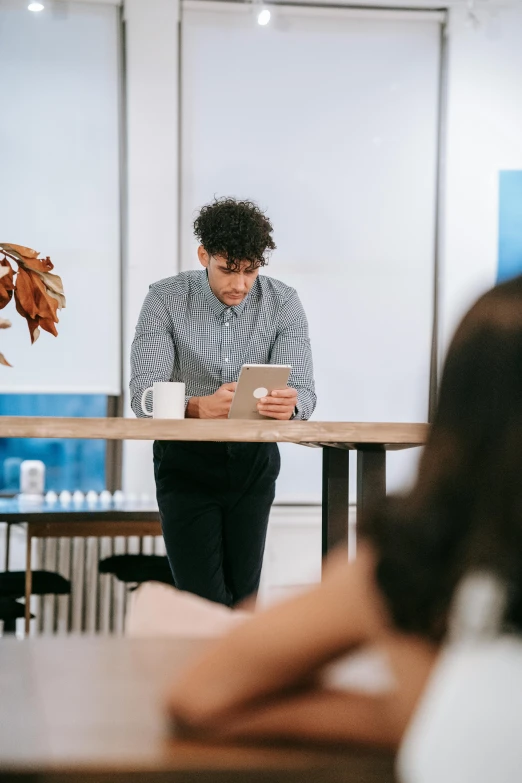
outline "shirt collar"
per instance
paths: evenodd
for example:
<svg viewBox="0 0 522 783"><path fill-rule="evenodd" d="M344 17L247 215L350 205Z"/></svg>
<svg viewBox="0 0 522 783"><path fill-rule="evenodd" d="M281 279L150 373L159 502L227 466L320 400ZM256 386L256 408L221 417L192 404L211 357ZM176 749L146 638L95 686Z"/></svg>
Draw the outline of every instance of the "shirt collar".
<svg viewBox="0 0 522 783"><path fill-rule="evenodd" d="M209 283L207 270L203 270L202 285L203 292L207 302L217 318L221 318L224 312L230 310L237 318L241 315L247 302L255 292L257 294L259 282L256 280L249 293L238 305L233 306L229 306L220 301L215 295L212 290Z"/></svg>

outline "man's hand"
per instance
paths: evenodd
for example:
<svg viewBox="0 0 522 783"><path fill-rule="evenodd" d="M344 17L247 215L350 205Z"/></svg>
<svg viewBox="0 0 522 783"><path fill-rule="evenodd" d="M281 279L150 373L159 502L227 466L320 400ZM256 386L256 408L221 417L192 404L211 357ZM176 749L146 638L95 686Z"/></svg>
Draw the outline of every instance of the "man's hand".
<svg viewBox="0 0 522 783"><path fill-rule="evenodd" d="M207 396L190 398L187 406L186 415L189 418L214 419L227 419L237 383L224 383L214 394Z"/></svg>
<svg viewBox="0 0 522 783"><path fill-rule="evenodd" d="M294 388L288 387L284 389L272 391L270 395L259 400L257 407L259 413L270 418L281 420L289 420L294 413L297 402L297 392Z"/></svg>

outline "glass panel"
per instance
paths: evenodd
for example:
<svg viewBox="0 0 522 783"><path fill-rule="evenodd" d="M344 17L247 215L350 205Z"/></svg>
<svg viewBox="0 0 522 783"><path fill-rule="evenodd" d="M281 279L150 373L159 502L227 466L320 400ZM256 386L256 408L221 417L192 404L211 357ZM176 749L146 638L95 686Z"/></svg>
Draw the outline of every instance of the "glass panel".
<svg viewBox="0 0 522 783"><path fill-rule="evenodd" d="M499 182L499 225L498 248L498 269L497 282L504 281L522 273L522 170L500 171Z"/></svg>
<svg viewBox="0 0 522 783"><path fill-rule="evenodd" d="M19 491L19 467L22 460L30 459L41 460L46 466L45 490L59 492L63 490L102 491L105 487L106 442L99 440L63 439L20 439L0 438L0 494L12 494ZM4 394L0 396L0 415L80 417L105 417L107 413L107 395L77 395Z"/></svg>

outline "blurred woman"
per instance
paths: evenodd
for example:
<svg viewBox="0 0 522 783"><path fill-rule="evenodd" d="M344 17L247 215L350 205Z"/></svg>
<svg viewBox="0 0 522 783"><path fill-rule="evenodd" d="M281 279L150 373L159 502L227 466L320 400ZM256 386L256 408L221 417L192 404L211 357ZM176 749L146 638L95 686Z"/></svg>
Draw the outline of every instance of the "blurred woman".
<svg viewBox="0 0 522 783"><path fill-rule="evenodd" d="M439 404L412 491L405 497L388 499L360 522L357 559L348 565L342 552L327 570L324 581L306 593L255 616L218 642L176 682L169 697L169 710L179 725L189 730L221 737L287 738L328 742L359 742L398 748L447 637L455 595L468 577L484 577L490 586L481 625L520 633L522 629L522 281L520 277L490 290L472 307L459 326L447 356L440 391ZM323 675L326 664L363 648L376 648L386 659L394 682L379 693L357 693L326 686Z"/></svg>

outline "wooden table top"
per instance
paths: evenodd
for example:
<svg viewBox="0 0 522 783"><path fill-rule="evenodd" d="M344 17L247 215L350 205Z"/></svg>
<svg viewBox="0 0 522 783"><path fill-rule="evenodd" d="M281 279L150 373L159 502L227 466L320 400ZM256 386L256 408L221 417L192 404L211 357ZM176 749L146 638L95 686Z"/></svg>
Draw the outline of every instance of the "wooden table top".
<svg viewBox="0 0 522 783"><path fill-rule="evenodd" d="M46 502L44 498L38 499L24 500L22 496L11 498L0 498L0 521L19 522L47 521L51 522L63 520L70 522L148 522L159 521L159 511L157 505L145 507L134 502L126 502L119 504L112 503L108 506L102 506L99 502L95 505L90 505L85 501L81 504L70 503L64 506L60 502L52 503Z"/></svg>
<svg viewBox="0 0 522 783"><path fill-rule="evenodd" d="M346 448L355 448L361 445L381 444L388 448L405 448L424 445L429 425L417 423L370 423L293 421L201 420L195 419L173 420L118 418L75 418L0 416L0 438L65 438L204 441L251 442L289 442L311 445L337 445Z"/></svg>
<svg viewBox="0 0 522 783"><path fill-rule="evenodd" d="M164 710L164 695L174 676L205 642L190 640L70 636L66 637L43 637L22 641L0 638L0 781L37 781L41 783L107 781L153 783L342 783L391 783L393 779L393 760L389 755L365 750L332 750L291 747L222 746L173 739Z"/></svg>

